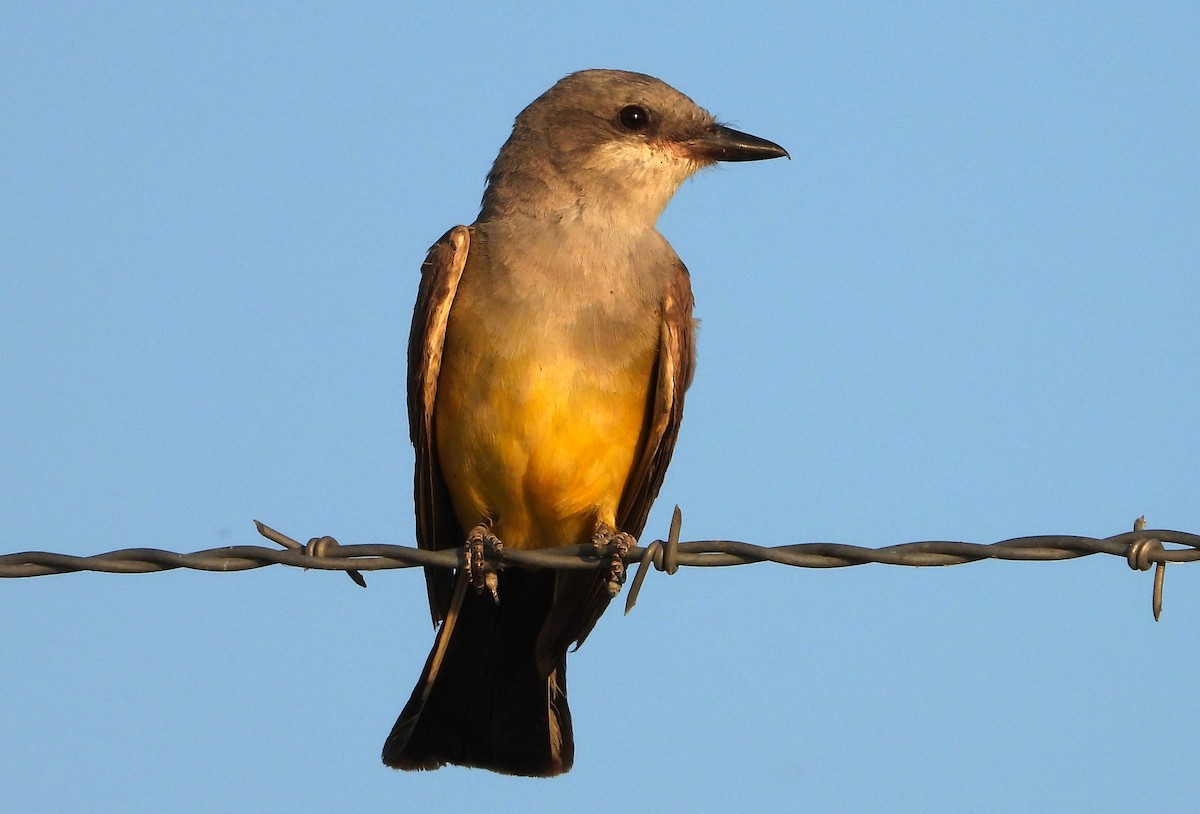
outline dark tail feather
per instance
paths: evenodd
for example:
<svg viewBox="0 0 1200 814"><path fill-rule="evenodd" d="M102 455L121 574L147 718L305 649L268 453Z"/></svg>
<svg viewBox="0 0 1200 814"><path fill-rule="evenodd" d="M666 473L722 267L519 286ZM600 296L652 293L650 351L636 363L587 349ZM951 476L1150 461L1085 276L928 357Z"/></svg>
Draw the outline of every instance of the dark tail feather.
<svg viewBox="0 0 1200 814"><path fill-rule="evenodd" d="M466 591L460 613L451 630L444 624L419 681L385 743L382 758L389 767L408 770L434 769L447 764L479 767L506 774L550 777L570 770L573 762L573 733L566 695L565 647L555 664L538 669L537 641L553 602L555 573L509 569L500 576L500 602L496 605L489 594ZM431 686L429 679L442 635L448 631L450 638Z"/></svg>

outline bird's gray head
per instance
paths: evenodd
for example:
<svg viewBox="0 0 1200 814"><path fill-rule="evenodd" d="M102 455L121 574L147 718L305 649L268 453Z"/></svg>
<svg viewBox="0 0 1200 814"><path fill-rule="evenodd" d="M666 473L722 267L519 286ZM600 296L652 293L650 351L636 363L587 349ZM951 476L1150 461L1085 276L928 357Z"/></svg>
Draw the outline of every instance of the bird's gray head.
<svg viewBox="0 0 1200 814"><path fill-rule="evenodd" d="M595 219L597 223L652 226L681 182L699 169L719 161L745 161L787 156L786 151L777 144L722 126L706 111L668 84L648 75L614 70L588 70L567 75L518 114L513 130L490 171L480 221L512 216Z"/></svg>

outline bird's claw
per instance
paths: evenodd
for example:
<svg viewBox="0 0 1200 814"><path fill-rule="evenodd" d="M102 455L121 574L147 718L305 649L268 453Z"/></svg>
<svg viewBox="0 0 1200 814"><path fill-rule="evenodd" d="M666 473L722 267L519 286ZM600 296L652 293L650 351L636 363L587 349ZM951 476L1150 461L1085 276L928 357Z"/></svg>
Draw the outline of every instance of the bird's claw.
<svg viewBox="0 0 1200 814"><path fill-rule="evenodd" d="M486 549L490 548L498 558L503 555L503 544L486 523L481 523L473 528L467 538L462 569L477 593L481 592L486 588L490 593L494 602L499 603L497 571L501 569L502 565L493 566L487 561Z"/></svg>
<svg viewBox="0 0 1200 814"><path fill-rule="evenodd" d="M600 524L592 538L592 545L597 557L608 557L608 568L607 589L610 597L615 597L619 592L626 577L625 560L630 549L636 546L636 540L628 533L616 531L605 524Z"/></svg>

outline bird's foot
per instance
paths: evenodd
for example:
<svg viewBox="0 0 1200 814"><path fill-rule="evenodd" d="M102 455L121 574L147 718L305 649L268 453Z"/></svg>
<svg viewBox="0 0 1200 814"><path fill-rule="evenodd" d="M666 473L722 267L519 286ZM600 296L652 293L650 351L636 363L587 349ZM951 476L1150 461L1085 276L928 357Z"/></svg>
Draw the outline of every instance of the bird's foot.
<svg viewBox="0 0 1200 814"><path fill-rule="evenodd" d="M494 566L487 562L486 549L490 548L498 558L502 556L504 546L500 539L492 532L489 524L485 522L479 524L472 528L467 537L462 569L477 593L487 587L495 603L499 604L497 571L503 568L502 564Z"/></svg>
<svg viewBox="0 0 1200 814"><path fill-rule="evenodd" d="M626 532L619 532L602 522L597 528L592 538L592 545L597 557L608 557L608 572L607 587L610 597L616 597L626 577L625 560L630 549L636 546L636 540Z"/></svg>

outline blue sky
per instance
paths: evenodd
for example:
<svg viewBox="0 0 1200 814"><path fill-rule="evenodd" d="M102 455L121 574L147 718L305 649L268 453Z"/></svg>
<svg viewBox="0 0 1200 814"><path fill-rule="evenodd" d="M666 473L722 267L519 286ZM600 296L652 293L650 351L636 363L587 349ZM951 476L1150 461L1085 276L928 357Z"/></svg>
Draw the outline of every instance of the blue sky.
<svg viewBox="0 0 1200 814"><path fill-rule="evenodd" d="M920 539L994 540L1031 533L1118 534L1144 513L1152 526L1197 531L1200 248L1200 12L1194 4L918 4L526 5L519 11L461 4L414 10L401 4L9 4L0 19L0 508L9 550L88 553L133 546L188 551L257 541L252 517L297 537L408 544L414 539L402 361L418 268L426 247L451 225L473 220L486 172L517 111L562 75L584 67L619 67L659 75L735 126L784 144L794 159L709 170L683 187L659 224L692 271L701 326L698 369L677 453L646 534L664 536L673 503L684 507L684 538L884 545ZM432 636L418 571L370 574L365 592L341 575L276 568L240 574L64 575L0 584L0 784L13 811L438 811L451 804L500 812L539 810L1077 811L1182 810L1195 805L1190 776L1163 766L1195 749L1200 711L1173 699L1196 679L1200 572L1169 568L1163 622L1150 620L1150 579L1112 558L1050 564L988 563L937 570L874 566L820 572L766 565L651 575L632 616L609 613L570 665L577 768L549 782L454 769L413 776L382 768L377 753L425 658Z"/></svg>

